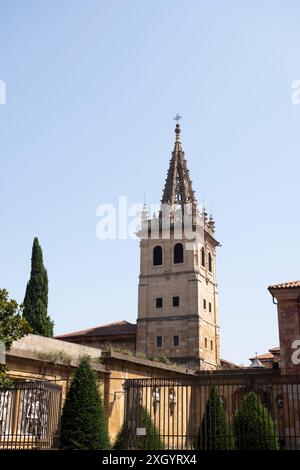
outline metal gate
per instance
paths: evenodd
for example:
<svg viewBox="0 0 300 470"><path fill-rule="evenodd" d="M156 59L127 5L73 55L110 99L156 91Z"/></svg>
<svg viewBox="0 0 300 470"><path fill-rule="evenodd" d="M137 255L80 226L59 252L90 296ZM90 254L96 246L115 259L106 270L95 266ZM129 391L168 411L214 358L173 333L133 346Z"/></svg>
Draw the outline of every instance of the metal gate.
<svg viewBox="0 0 300 470"><path fill-rule="evenodd" d="M17 382L11 387L0 387L0 449L49 449L58 448L59 440L59 429L61 409L61 386L50 382Z"/></svg>
<svg viewBox="0 0 300 470"><path fill-rule="evenodd" d="M126 445L127 449L204 449L265 448L300 449L300 376L285 377L278 374L242 373L238 374L204 374L191 379L132 379L126 381L124 429L127 438ZM254 435L245 420L247 414L256 416L258 429Z"/></svg>

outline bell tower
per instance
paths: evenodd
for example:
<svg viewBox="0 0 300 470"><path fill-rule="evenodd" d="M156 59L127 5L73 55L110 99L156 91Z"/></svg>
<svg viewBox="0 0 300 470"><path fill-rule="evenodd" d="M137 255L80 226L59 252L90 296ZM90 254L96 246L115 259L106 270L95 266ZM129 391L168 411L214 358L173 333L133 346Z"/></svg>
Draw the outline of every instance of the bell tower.
<svg viewBox="0 0 300 470"><path fill-rule="evenodd" d="M200 370L216 369L220 366L216 268L216 248L219 244L215 238L215 224L212 216L208 219L204 206L199 214L199 212L180 138L181 129L177 120L175 131L175 142L163 192L159 214L149 218L145 205L142 214L142 227L140 233L140 265L136 351L144 353L148 358L165 357L172 361L190 368Z"/></svg>

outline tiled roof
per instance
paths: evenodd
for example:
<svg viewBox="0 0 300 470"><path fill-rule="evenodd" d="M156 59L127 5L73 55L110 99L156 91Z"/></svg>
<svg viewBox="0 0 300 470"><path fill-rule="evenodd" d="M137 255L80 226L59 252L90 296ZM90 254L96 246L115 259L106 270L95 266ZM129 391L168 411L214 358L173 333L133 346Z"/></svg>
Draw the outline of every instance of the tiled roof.
<svg viewBox="0 0 300 470"><path fill-rule="evenodd" d="M268 353L266 353L249 358L250 361L254 361L256 358L262 361L267 360L274 359L274 354L279 354L280 352L280 348L279 346L275 346L277 347L270 348Z"/></svg>
<svg viewBox="0 0 300 470"><path fill-rule="evenodd" d="M120 322L111 323L98 326L88 329L73 332L57 336L55 338L59 339L82 336L104 336L113 335L136 334L136 324L133 324L126 321L118 321Z"/></svg>
<svg viewBox="0 0 300 470"><path fill-rule="evenodd" d="M275 289L292 288L300 288L300 281L294 281L292 282L288 282L275 285L269 286L269 289Z"/></svg>
<svg viewBox="0 0 300 470"><path fill-rule="evenodd" d="M260 360L264 360L273 359L273 357L274 357L272 353L267 353L259 355L258 355L249 359L252 361L254 361L256 358Z"/></svg>
<svg viewBox="0 0 300 470"><path fill-rule="evenodd" d="M243 367L234 363L227 360L225 360L221 358L220 360L220 364L223 369L239 369Z"/></svg>
<svg viewBox="0 0 300 470"><path fill-rule="evenodd" d="M269 349L270 353L276 353L274 354L278 353L276 354L280 353L280 347L278 346L274 347Z"/></svg>

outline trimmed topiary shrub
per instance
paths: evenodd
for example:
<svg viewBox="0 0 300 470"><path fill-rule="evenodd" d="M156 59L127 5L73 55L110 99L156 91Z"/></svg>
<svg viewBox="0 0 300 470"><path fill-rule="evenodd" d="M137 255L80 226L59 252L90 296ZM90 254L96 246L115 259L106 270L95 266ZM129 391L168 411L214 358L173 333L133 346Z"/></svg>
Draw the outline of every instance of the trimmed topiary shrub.
<svg viewBox="0 0 300 470"><path fill-rule="evenodd" d="M61 422L61 449L68 449L90 450L103 449L109 449L110 447L108 432L107 432L103 402L98 390L95 374L91 368L89 358L85 357L81 361L73 379L65 401Z"/></svg>
<svg viewBox="0 0 300 470"><path fill-rule="evenodd" d="M127 442L126 437L125 426L123 423L123 425L119 430L116 436L115 441L113 446L113 450L126 450L127 448Z"/></svg>
<svg viewBox="0 0 300 470"><path fill-rule="evenodd" d="M159 435L159 431L158 430L152 421L146 409L142 406L140 417L139 415L138 427L142 427L146 428L146 436L138 436L136 439L138 449L151 450L157 450L164 449L164 445ZM115 442L113 448L115 450L127 450L127 439L126 432L124 424L123 425L117 434Z"/></svg>
<svg viewBox="0 0 300 470"><path fill-rule="evenodd" d="M234 416L234 422L235 442L237 449L250 450L275 450L279 448L274 423L272 418L266 407L264 407L257 395L253 392L248 392L244 397L241 407Z"/></svg>
<svg viewBox="0 0 300 470"><path fill-rule="evenodd" d="M210 396L206 404L205 410L199 431L196 445L196 449L203 450L219 450L234 449L234 443L232 430L227 418L223 403L217 393L216 387L212 385Z"/></svg>

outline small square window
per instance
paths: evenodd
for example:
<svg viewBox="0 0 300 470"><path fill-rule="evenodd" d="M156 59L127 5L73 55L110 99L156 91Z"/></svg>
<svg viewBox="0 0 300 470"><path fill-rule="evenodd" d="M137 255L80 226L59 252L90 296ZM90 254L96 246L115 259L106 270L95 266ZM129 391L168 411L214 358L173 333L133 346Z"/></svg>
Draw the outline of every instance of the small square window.
<svg viewBox="0 0 300 470"><path fill-rule="evenodd" d="M174 335L176 336L173 336L173 346L175 347L179 347L180 343L180 339L178 335Z"/></svg>
<svg viewBox="0 0 300 470"><path fill-rule="evenodd" d="M156 308L162 308L163 306L163 298L156 298Z"/></svg>
<svg viewBox="0 0 300 470"><path fill-rule="evenodd" d="M203 299L203 308L206 309L206 299Z"/></svg>
<svg viewBox="0 0 300 470"><path fill-rule="evenodd" d="M212 305L209 301L209 311L211 314L212 310Z"/></svg>
<svg viewBox="0 0 300 470"><path fill-rule="evenodd" d="M157 348L161 348L162 346L162 336L157 336L156 339L156 346Z"/></svg>
<svg viewBox="0 0 300 470"><path fill-rule="evenodd" d="M179 296L174 296L173 299L173 307L178 307L180 305L180 301Z"/></svg>

